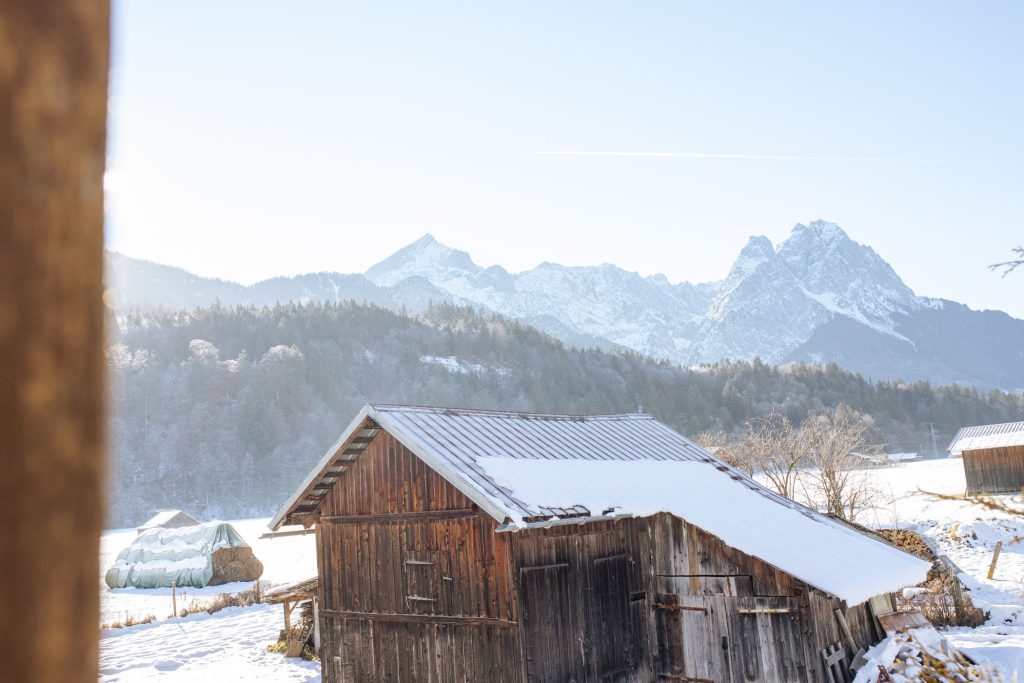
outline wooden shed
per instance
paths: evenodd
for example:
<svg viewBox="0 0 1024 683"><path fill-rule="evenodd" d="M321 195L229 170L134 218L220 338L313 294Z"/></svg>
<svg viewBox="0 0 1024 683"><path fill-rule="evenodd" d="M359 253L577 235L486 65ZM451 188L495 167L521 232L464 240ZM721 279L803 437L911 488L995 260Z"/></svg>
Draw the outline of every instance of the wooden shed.
<svg viewBox="0 0 1024 683"><path fill-rule="evenodd" d="M263 596L263 602L274 604L282 604L283 608L284 628L282 633L290 635L293 631L293 613L296 607L306 602L310 602L314 621L312 634L304 633L299 634L299 645L298 652L290 656L297 656L302 644L308 636L312 635L315 648L320 649L320 638L318 612L318 577L315 576L304 580L274 587L266 592Z"/></svg>
<svg viewBox="0 0 1024 683"><path fill-rule="evenodd" d="M316 527L322 674L327 683L374 681L433 683L465 681L532 683L667 681L803 683L832 680L857 652L882 636L875 614L894 610L890 592L923 581L929 564L771 492L645 414L589 417L373 405L363 409L272 520L273 530L292 523Z"/></svg>
<svg viewBox="0 0 1024 683"><path fill-rule="evenodd" d="M1009 423L965 427L960 429L947 449L951 456L962 457L965 474L967 495L1010 493L1020 493L1024 485L1024 422Z"/></svg>
<svg viewBox="0 0 1024 683"><path fill-rule="evenodd" d="M181 510L175 510L171 509L158 512L143 524L137 527L137 533L141 534L146 531L155 528L183 528L181 527L200 525L199 521Z"/></svg>

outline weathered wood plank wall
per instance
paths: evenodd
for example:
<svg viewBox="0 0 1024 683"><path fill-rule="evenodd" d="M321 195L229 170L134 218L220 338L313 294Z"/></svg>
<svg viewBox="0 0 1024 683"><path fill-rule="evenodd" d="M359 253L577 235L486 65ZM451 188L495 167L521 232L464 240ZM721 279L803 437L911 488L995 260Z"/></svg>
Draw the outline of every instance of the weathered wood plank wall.
<svg viewBox="0 0 1024 683"><path fill-rule="evenodd" d="M878 639L868 604L847 609L842 601L826 595L766 563L728 546L722 540L670 515L664 514L636 522L647 527L636 537L648 539L649 547L638 550L651 559L650 590L654 596L650 630L657 674L710 680L719 683L755 681L766 683L814 683L827 680L820 659L820 649L838 642L853 656L840 633L834 609L843 610L858 647L866 647Z"/></svg>
<svg viewBox="0 0 1024 683"><path fill-rule="evenodd" d="M562 525L497 534L497 523L384 431L326 494L317 525L320 579L323 674L326 682L380 681L430 683L473 681L544 683L630 683L663 680L704 680L716 683L815 683L826 680L819 651L837 642L849 650L833 610L843 609L858 648L871 644L878 634L868 605L851 608L770 565L726 545L723 541L671 515Z"/></svg>
<svg viewBox="0 0 1024 683"><path fill-rule="evenodd" d="M517 602L506 535L495 533L497 523L388 434L381 432L326 495L317 525L318 565L320 574L323 674L326 682L375 681L434 683L453 681L522 681Z"/></svg>
<svg viewBox="0 0 1024 683"><path fill-rule="evenodd" d="M989 493L1009 493L1020 492L1024 485L1024 446L1014 446L964 451L962 456L968 495L981 495Z"/></svg>
<svg viewBox="0 0 1024 683"><path fill-rule="evenodd" d="M524 665L528 683L597 682L651 681L653 676L647 644L650 639L647 634L649 605L645 591L647 564L639 552L641 526L633 519L527 530L511 534L515 562L523 593L521 613L524 632Z"/></svg>

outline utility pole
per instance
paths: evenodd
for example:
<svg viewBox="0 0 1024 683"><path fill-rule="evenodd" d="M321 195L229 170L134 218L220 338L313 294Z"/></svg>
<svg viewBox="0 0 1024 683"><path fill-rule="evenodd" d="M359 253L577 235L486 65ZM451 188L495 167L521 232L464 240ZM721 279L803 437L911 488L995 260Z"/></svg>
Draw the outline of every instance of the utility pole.
<svg viewBox="0 0 1024 683"><path fill-rule="evenodd" d="M934 423L930 422L930 434L933 450L933 454L937 457L939 454L939 450L937 444L937 433L934 427Z"/></svg>

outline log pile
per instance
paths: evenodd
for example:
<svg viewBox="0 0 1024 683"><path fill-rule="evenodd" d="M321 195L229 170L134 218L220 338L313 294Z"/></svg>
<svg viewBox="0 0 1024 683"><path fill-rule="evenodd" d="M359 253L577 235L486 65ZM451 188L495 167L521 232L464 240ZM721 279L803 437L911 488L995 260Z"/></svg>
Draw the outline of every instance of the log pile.
<svg viewBox="0 0 1024 683"><path fill-rule="evenodd" d="M998 683L1003 680L994 669L984 665L975 664L953 647L932 628L922 628L892 635L869 652L867 664L859 670L854 683Z"/></svg>

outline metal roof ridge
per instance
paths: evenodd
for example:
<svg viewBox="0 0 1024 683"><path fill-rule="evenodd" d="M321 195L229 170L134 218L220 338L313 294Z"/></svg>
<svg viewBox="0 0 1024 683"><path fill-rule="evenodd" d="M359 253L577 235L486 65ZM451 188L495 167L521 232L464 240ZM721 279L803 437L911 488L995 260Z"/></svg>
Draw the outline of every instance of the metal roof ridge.
<svg viewBox="0 0 1024 683"><path fill-rule="evenodd" d="M964 426L960 427L946 448L946 451L952 453L960 441L970 438L975 438L979 436L984 436L1014 434L1024 432L1024 421L1013 421L1009 422ZM1005 427L1013 428L1001 431L997 428L1007 428ZM980 434L978 430L987 430Z"/></svg>
<svg viewBox="0 0 1024 683"><path fill-rule="evenodd" d="M407 404L371 403L370 407L377 411L388 412L424 412L454 415L477 415L516 419L546 419L583 420L655 420L653 415L646 413L581 414L565 413L550 413L508 410L468 408L456 407Z"/></svg>
<svg viewBox="0 0 1024 683"><path fill-rule="evenodd" d="M1024 425L1024 421L1019 420L1015 421L1012 421L1000 423L994 423L979 425L971 425L964 428L989 427L997 427L1013 425Z"/></svg>

